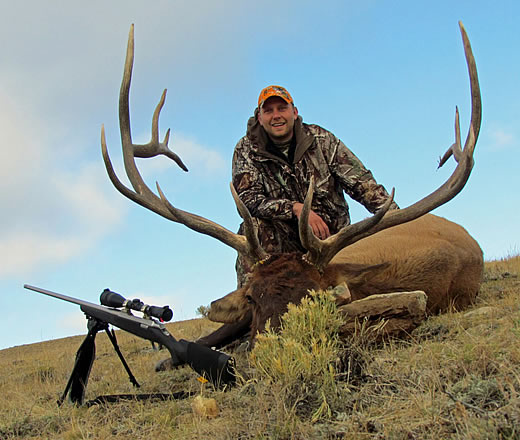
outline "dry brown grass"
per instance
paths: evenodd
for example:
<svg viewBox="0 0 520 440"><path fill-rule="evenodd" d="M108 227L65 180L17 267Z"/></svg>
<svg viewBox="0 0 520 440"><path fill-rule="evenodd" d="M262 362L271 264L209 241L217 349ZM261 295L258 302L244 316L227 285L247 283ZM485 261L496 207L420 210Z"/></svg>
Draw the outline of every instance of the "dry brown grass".
<svg viewBox="0 0 520 440"><path fill-rule="evenodd" d="M197 375L187 368L157 374L153 372L154 364L168 353L153 351L148 342L123 332L118 332L119 343L133 372L142 386L139 390L133 389L106 336L101 333L97 338L97 358L90 377L86 400L102 394L169 392L184 390L216 399L221 413L214 419L194 415L191 406L193 399L162 401L130 401L98 406L76 408L67 402L59 409L56 403L68 379L82 336L23 346L0 351L0 439L28 438L85 439L143 439L147 438L220 439L520 439L520 303L520 257L515 257L486 263L486 277L477 302L471 311L449 313L430 318L405 341L391 341L375 346L365 341L362 335L345 345L337 347L337 355L323 374L334 374L335 386L320 387L320 378L296 374L290 383L256 371L247 354L237 354L238 369L243 375L238 386L227 393L197 382ZM169 325L170 331L178 338L192 339L216 327L204 318ZM299 379L298 387L291 386Z"/></svg>

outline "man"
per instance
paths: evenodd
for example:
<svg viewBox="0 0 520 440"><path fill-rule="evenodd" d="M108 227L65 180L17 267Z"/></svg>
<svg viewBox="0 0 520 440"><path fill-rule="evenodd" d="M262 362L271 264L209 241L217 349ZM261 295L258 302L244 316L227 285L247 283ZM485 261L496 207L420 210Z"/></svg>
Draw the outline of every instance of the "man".
<svg viewBox="0 0 520 440"><path fill-rule="evenodd" d="M261 244L268 253L305 251L300 243L297 224L311 177L314 176L315 185L313 202L309 223L315 235L321 239L325 239L350 223L349 211L343 192L362 204L373 214L382 206L389 196L384 187L376 182L371 173L351 151L330 132L317 125L304 124L288 91L280 86L273 85L262 89L254 116L249 119L246 134L236 145L233 157L232 182L239 196L251 213L257 226ZM237 261L237 275L239 288L243 283L250 269L240 257ZM392 209L399 208L394 202Z"/></svg>

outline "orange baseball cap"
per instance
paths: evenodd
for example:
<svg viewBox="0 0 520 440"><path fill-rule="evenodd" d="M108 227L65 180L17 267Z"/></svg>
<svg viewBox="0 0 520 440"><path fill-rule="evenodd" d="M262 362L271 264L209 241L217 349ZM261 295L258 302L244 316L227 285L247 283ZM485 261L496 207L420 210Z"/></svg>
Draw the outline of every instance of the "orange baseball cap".
<svg viewBox="0 0 520 440"><path fill-rule="evenodd" d="M272 85L263 89L260 93L258 100L258 108L261 108L265 102L268 98L276 96L281 98L289 104L294 104L292 97L289 93L284 87L276 85Z"/></svg>

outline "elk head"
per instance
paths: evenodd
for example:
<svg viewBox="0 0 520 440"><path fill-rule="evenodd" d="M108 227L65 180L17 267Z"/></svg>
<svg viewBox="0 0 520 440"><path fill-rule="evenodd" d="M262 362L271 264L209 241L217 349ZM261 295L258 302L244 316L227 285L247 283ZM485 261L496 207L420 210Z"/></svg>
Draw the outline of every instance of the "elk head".
<svg viewBox="0 0 520 440"><path fill-rule="evenodd" d="M109 177L117 190L134 202L174 222L180 223L200 233L211 236L230 246L250 261L254 268L249 281L241 288L212 303L209 316L212 320L231 323L252 315L252 334L263 330L268 318L275 327L279 322L279 317L285 310L289 302L298 303L308 290L333 286L336 279L336 273L327 265L340 250L379 231L416 219L450 200L461 191L468 179L473 166L473 154L481 123L481 98L475 62L469 41L463 25L459 23L469 72L472 102L471 122L463 149L461 143L458 109L455 116L455 142L440 160L439 168L453 155L457 165L451 176L437 189L419 201L403 209L389 211L394 192L384 206L373 216L343 228L337 233L324 240L316 238L308 224L315 182L311 180L299 223L299 235L307 254L292 254L268 255L259 243L249 211L241 201L232 184L231 191L239 212L244 222L245 235L238 235L207 219L178 209L169 202L157 184L158 195L148 188L141 177L135 163L135 157L150 157L163 154L175 161L183 170L188 171L179 157L168 148L169 129L162 144L158 137L158 118L165 100L165 89L153 115L151 142L145 145L132 144L129 110L129 93L134 54L134 29L131 25L124 71L119 100L119 119L125 169L133 190L123 185L114 172L107 150L103 126L101 134L102 153ZM352 285L364 283L385 264L376 266L350 265L341 269Z"/></svg>

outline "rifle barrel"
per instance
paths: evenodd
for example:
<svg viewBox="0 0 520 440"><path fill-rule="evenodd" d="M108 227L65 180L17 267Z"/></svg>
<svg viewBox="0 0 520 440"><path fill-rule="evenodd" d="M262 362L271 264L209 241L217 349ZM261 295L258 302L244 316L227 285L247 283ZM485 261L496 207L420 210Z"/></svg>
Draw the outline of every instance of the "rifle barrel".
<svg viewBox="0 0 520 440"><path fill-rule="evenodd" d="M24 284L24 288L31 290L53 297L69 302L79 305L91 306L98 307L102 307L93 303L58 293L54 292L27 284Z"/></svg>
<svg viewBox="0 0 520 440"><path fill-rule="evenodd" d="M150 327L163 329L164 325L153 319L135 316L119 309L100 305L51 291L41 288L26 284L25 283L24 287L31 290L59 299L79 305L82 311L87 314L93 314L93 317L99 318L103 315L107 321L113 325L124 330L129 331L125 326L124 322L137 324L144 327ZM113 316L115 319L106 318L108 315ZM117 317L123 318L118 320Z"/></svg>

